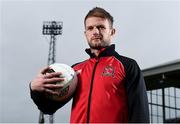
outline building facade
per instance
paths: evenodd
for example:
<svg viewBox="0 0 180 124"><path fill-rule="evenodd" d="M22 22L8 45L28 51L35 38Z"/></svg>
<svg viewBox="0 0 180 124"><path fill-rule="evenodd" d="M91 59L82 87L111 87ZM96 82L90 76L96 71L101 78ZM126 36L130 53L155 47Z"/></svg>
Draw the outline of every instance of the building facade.
<svg viewBox="0 0 180 124"><path fill-rule="evenodd" d="M149 106L150 118L150 122L153 123L164 123L169 122L171 123L176 122L180 122L180 60L175 60L177 61L172 61L172 62L161 65L146 69L143 70L143 73L146 84L148 96Z"/></svg>

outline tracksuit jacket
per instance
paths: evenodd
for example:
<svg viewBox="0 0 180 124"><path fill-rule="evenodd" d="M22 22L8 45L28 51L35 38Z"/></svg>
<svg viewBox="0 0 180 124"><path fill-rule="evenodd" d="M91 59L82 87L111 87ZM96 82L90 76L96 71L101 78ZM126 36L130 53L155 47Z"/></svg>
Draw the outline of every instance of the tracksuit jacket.
<svg viewBox="0 0 180 124"><path fill-rule="evenodd" d="M82 62L76 64L72 66L74 70L79 72L78 75L78 84L75 92L73 96L73 100L72 107L70 123L100 123L104 122L119 123L142 122L149 123L149 116L148 103L145 84L141 71L138 65L135 60L119 55L115 50L115 44L112 45L102 49L98 57L91 53L90 49L86 49L86 51L90 56L90 58ZM31 89L31 97L35 103L42 112L46 114L52 114L55 112L70 100L71 98L67 99L67 101L61 102L52 101L45 97L43 93L33 92Z"/></svg>

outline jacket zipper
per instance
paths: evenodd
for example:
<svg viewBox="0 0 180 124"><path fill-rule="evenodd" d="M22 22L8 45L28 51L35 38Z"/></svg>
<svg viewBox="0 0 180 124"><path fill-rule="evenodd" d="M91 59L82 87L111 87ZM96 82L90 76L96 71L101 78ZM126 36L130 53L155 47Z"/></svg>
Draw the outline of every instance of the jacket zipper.
<svg viewBox="0 0 180 124"><path fill-rule="evenodd" d="M89 95L88 100L88 104L87 117L87 123L89 123L90 119L90 114L91 100L92 92L94 80L95 71L98 63L99 63L99 57L96 61L96 62L93 69L92 78L91 82Z"/></svg>

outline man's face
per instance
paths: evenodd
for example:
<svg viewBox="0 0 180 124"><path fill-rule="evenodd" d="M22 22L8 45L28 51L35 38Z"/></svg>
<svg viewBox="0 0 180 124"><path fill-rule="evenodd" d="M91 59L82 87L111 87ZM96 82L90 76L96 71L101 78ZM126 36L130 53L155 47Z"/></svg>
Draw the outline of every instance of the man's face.
<svg viewBox="0 0 180 124"><path fill-rule="evenodd" d="M100 49L110 45L111 43L112 37L113 37L115 33L115 29L111 28L109 21L106 19L98 17L90 17L86 19L85 24L85 35L87 40L90 47L90 48L95 49Z"/></svg>

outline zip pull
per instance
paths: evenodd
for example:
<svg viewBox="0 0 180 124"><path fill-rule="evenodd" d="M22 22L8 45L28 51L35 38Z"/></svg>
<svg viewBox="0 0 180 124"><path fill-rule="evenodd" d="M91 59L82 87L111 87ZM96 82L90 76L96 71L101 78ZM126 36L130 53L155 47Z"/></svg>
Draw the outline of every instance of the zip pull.
<svg viewBox="0 0 180 124"><path fill-rule="evenodd" d="M98 63L100 58L98 57L94 58L96 59L96 63Z"/></svg>

